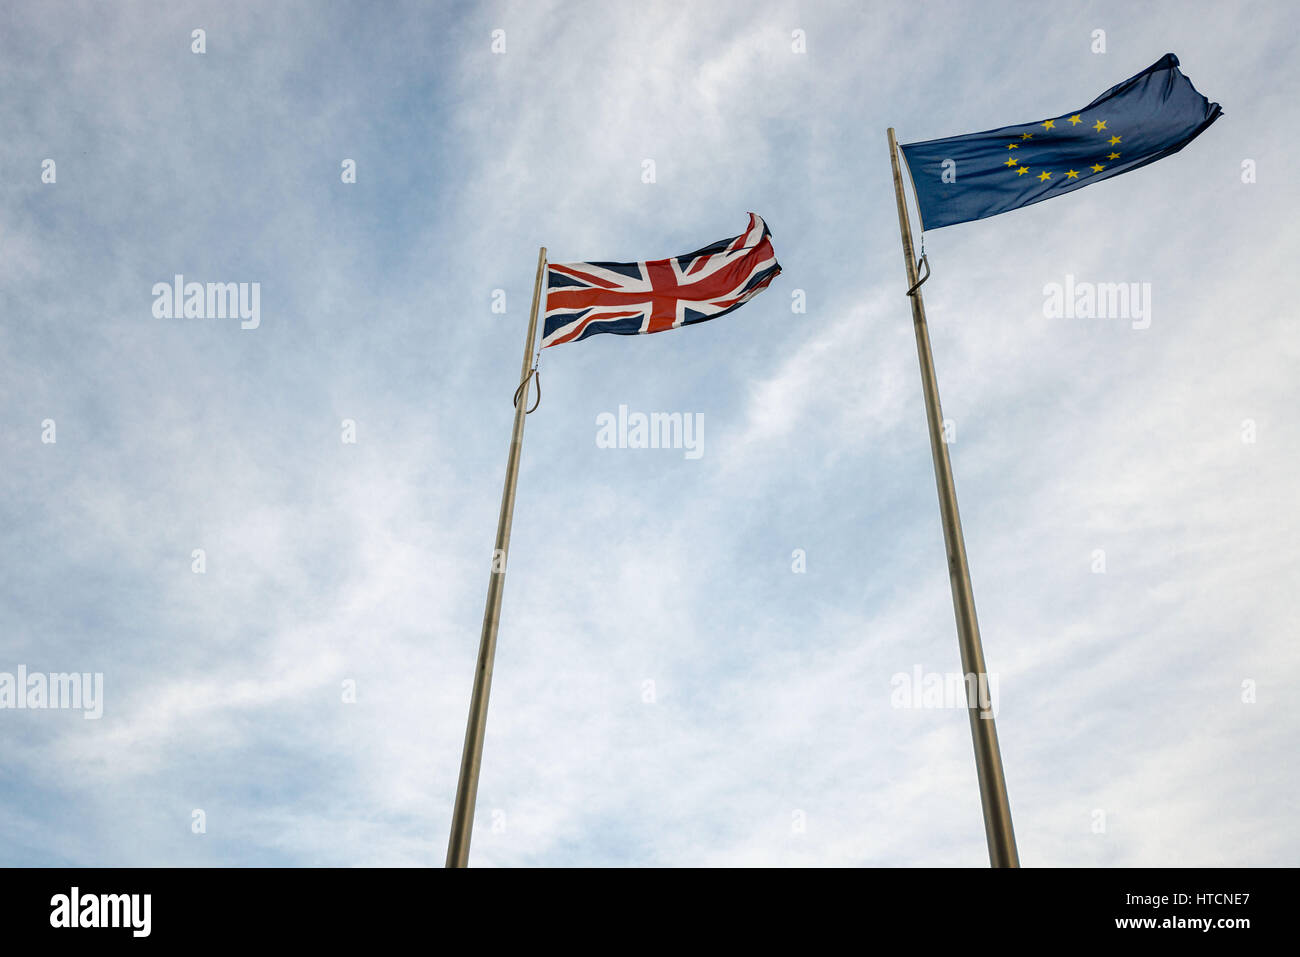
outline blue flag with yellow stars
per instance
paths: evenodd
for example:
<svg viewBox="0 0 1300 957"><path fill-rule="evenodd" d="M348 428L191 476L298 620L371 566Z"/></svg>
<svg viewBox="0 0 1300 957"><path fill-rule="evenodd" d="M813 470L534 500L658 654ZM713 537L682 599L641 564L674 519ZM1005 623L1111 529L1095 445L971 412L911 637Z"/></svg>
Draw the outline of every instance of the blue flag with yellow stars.
<svg viewBox="0 0 1300 957"><path fill-rule="evenodd" d="M1138 168L1181 150L1222 114L1219 104L1209 102L1178 69L1179 59L1171 52L1142 72L1107 91L1084 108L1041 121L977 133L902 145L918 202L923 229L931 229L987 217L1026 206Z"/></svg>

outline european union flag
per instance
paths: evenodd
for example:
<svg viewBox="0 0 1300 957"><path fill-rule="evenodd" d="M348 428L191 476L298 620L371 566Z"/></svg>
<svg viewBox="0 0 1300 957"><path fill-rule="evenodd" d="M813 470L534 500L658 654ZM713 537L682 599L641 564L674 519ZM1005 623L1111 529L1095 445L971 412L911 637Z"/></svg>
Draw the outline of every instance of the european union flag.
<svg viewBox="0 0 1300 957"><path fill-rule="evenodd" d="M902 145L919 206L923 229L932 229L987 217L1032 204L1149 164L1182 149L1222 114L1219 104L1209 102L1178 69L1179 59L1171 52L1147 69L1105 92L1085 108L1042 121L971 134Z"/></svg>

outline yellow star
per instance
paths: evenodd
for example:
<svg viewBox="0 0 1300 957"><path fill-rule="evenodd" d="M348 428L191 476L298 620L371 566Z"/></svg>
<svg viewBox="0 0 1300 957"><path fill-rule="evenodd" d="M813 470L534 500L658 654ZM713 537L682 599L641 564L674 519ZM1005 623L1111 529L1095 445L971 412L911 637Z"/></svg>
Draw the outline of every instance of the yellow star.
<svg viewBox="0 0 1300 957"><path fill-rule="evenodd" d="M1011 157L1004 165L1008 167L1013 167L1017 165L1018 161Z"/></svg>
<svg viewBox="0 0 1300 957"><path fill-rule="evenodd" d="M1015 143L1010 143L1007 148L1010 149L1015 149L1019 148L1019 144Z"/></svg>
<svg viewBox="0 0 1300 957"><path fill-rule="evenodd" d="M1032 133L1023 133L1020 138L1023 140L1031 139L1033 135Z"/></svg>
<svg viewBox="0 0 1300 957"><path fill-rule="evenodd" d="M1078 172L1073 170L1068 170L1066 174L1068 179L1078 178Z"/></svg>
<svg viewBox="0 0 1300 957"><path fill-rule="evenodd" d="M1080 115L1077 114L1069 117L1069 122L1073 125L1077 125L1082 122Z"/></svg>
<svg viewBox="0 0 1300 957"><path fill-rule="evenodd" d="M1104 166L1099 164L1095 164L1090 168L1095 172L1099 172L1104 170Z"/></svg>
<svg viewBox="0 0 1300 957"><path fill-rule="evenodd" d="M1100 131L1106 129L1106 121L1102 120L1098 120L1094 125L1094 131Z"/></svg>
<svg viewBox="0 0 1300 957"><path fill-rule="evenodd" d="M1109 140L1110 145L1115 145L1121 142L1121 137L1117 135L1116 136L1112 136Z"/></svg>
<svg viewBox="0 0 1300 957"><path fill-rule="evenodd" d="M1041 181L1051 180L1051 176L1050 172L1044 171L1037 177Z"/></svg>
<svg viewBox="0 0 1300 957"><path fill-rule="evenodd" d="M1111 160L1120 159L1120 154L1116 152L1113 152L1108 155L1108 159Z"/></svg>
<svg viewBox="0 0 1300 957"><path fill-rule="evenodd" d="M1017 171L1018 176L1024 174L1028 172L1028 168L1021 166Z"/></svg>
<svg viewBox="0 0 1300 957"><path fill-rule="evenodd" d="M1050 119L1045 121L1041 124L1048 130L1054 129L1055 121Z"/></svg>

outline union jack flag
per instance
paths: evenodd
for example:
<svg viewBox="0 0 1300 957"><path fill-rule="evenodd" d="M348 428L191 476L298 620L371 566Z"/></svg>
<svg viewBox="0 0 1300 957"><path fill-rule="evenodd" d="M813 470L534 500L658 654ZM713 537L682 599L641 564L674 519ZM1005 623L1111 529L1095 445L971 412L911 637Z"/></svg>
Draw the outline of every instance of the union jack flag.
<svg viewBox="0 0 1300 957"><path fill-rule="evenodd" d="M548 264L543 348L582 339L601 333L628 335L652 333L712 319L737 309L764 289L781 271L770 240L771 233L761 217L750 212L748 229L739 236L725 239L688 254L665 260L624 263L590 262Z"/></svg>

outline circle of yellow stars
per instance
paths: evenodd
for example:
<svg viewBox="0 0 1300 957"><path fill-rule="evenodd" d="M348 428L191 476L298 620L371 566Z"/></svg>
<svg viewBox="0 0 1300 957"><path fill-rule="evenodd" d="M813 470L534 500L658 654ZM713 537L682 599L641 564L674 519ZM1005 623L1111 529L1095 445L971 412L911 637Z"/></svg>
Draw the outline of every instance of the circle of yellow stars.
<svg viewBox="0 0 1300 957"><path fill-rule="evenodd" d="M1107 141L1112 150L1104 157L1107 163L1120 159L1121 153L1116 149L1121 145L1122 137L1113 133L1107 127L1107 120L1097 119L1091 126L1097 134L1109 135ZM1073 180L1089 173L1100 173L1106 169L1106 165L1099 160L1082 171L1071 169L1062 172L1066 180ZM1032 173L1031 169L1013 154L1006 162L1005 166L1015 171L1017 177ZM1034 133L1026 132L1021 134L1019 141L1008 143L1007 150L1018 150L1023 145L1033 145L1026 142L1033 139ZM1080 113L1059 120L1073 127L1086 122ZM1041 182L1053 181L1053 172L1043 169L1035 177ZM1055 129L1058 120L1049 119L1040 124L1046 132Z"/></svg>

